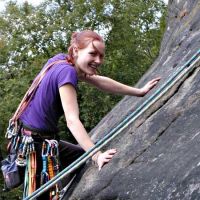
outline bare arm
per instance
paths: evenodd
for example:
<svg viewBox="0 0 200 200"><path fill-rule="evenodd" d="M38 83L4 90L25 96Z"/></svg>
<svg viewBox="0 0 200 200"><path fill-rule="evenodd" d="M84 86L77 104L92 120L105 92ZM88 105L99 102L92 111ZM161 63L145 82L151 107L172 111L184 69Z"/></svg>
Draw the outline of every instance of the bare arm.
<svg viewBox="0 0 200 200"><path fill-rule="evenodd" d="M59 88L60 95L63 108L67 124L68 127L71 132L77 141L85 151L86 151L93 147L94 145L87 133L79 118L79 110L77 100L77 95L75 90L73 86L69 84L68 84Z"/></svg>
<svg viewBox="0 0 200 200"><path fill-rule="evenodd" d="M72 85L71 84L67 84L59 88L59 91L63 108L66 120L67 125L69 129L77 141L84 150L87 151L94 146L94 144L88 134L84 127L79 118L79 110L77 100L77 96L76 91ZM115 153L116 153L116 149L115 151L111 149L103 153L99 152L92 157L94 161L98 162L99 170L106 163L110 161Z"/></svg>
<svg viewBox="0 0 200 200"><path fill-rule="evenodd" d="M160 79L161 78L157 78L153 79L150 81L143 87L139 89L140 88L135 88L131 86L126 85L112 79L107 77L96 75L92 75L94 76L87 76L81 79L82 80L96 87L101 90L112 93L117 94L127 95L134 96L142 97L143 96L151 90L157 83Z"/></svg>

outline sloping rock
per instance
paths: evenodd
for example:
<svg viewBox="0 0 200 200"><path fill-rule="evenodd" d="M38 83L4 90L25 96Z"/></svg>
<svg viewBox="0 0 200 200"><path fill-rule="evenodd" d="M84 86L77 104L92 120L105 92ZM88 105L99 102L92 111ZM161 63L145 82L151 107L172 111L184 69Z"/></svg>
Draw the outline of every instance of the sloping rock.
<svg viewBox="0 0 200 200"><path fill-rule="evenodd" d="M77 199L88 200L112 200L116 199L125 200L156 200L160 199L170 200L174 199L189 200L200 199L200 152L199 148L200 140L200 72L198 67L200 64L199 62L197 68L179 82L164 96L135 122L127 128L116 138L104 148L117 148L118 152L110 163L108 164L100 171L89 162L86 165L72 187L67 194L64 199L77 200ZM159 56L148 72L142 77L137 86L140 87L149 80L157 76L163 77L157 88L156 88L143 98L130 97L126 97L108 114L102 120L92 132L93 138L96 141L101 138L121 121L127 115L132 112L164 83L175 70L186 62L200 47L200 0L170 0L168 10L168 23L166 31L164 35Z"/></svg>

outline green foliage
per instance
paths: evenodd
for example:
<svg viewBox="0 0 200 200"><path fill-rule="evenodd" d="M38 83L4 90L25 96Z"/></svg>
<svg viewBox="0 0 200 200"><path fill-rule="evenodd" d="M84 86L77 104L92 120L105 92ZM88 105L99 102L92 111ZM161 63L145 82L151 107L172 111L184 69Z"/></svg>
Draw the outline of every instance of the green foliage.
<svg viewBox="0 0 200 200"><path fill-rule="evenodd" d="M8 120L12 115L31 82L46 61L52 56L60 52L67 52L67 47L69 43L72 32L87 29L95 30L104 36L106 44L106 55L105 62L101 70L101 74L130 85L134 85L150 66L158 54L160 43L165 27L165 22L166 8L161 0L92 0L80 0L45 0L40 6L34 7L26 2L20 6L13 2L7 3L5 12L0 13L0 120L0 125L2 148L4 151L6 142L3 138L7 126ZM81 120L89 132L102 118L121 98L121 96L106 94L80 82L78 90L78 97L80 108L80 112ZM60 134L64 138L72 140L71 135L67 129L64 117L61 117L59 124ZM8 199L17 199L15 195Z"/></svg>

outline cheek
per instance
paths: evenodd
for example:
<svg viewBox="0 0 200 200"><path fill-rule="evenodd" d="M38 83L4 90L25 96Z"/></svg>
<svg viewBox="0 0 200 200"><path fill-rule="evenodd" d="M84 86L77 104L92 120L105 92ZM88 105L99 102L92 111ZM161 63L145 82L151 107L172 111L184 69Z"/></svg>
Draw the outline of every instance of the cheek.
<svg viewBox="0 0 200 200"><path fill-rule="evenodd" d="M78 57L76 61L77 65L82 69L86 69L88 65L88 61L86 57Z"/></svg>
<svg viewBox="0 0 200 200"><path fill-rule="evenodd" d="M88 61L88 56L86 54L82 53L78 55L77 58L79 61L84 63L84 61L85 63L87 59Z"/></svg>

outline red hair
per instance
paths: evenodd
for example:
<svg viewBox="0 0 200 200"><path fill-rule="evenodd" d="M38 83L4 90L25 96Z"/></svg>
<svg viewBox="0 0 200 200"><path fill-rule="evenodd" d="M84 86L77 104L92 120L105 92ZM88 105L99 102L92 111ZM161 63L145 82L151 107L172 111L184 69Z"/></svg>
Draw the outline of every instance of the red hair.
<svg viewBox="0 0 200 200"><path fill-rule="evenodd" d="M71 63L73 63L73 49L75 46L79 49L83 49L87 47L88 46L90 42L97 41L102 42L104 45L104 42L101 36L95 32L91 30L83 30L85 31L78 32L74 32L72 35L70 45L68 49L68 56L67 61ZM94 47L94 44L93 45Z"/></svg>

